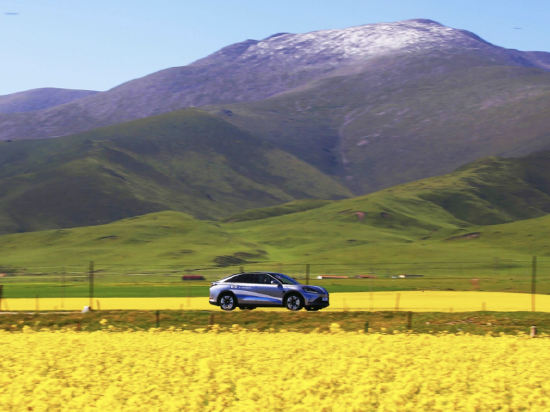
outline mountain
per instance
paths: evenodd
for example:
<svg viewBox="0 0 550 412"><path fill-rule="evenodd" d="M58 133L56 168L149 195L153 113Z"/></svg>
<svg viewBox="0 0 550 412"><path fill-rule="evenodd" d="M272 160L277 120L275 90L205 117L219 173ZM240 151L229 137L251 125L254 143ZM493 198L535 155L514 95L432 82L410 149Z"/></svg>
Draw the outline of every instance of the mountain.
<svg viewBox="0 0 550 412"><path fill-rule="evenodd" d="M249 40L229 46L188 66L168 69L123 84L109 91L85 97L64 105L33 112L0 115L0 139L11 140L46 138L83 131L192 106L201 107L304 161L347 185L356 194L365 194L398 184L447 173L464 164L486 156L516 156L550 148L550 53L522 52L492 45L470 32L446 27L433 21L421 19L299 34L279 33L261 41Z"/></svg>
<svg viewBox="0 0 550 412"><path fill-rule="evenodd" d="M534 67L516 67L497 64L493 61L467 55L441 56L416 54L409 56L388 56L379 60L381 67L372 67L360 74L324 79L304 90L294 91L257 102L209 106L204 109L268 141L304 160L330 175L340 177L357 194L371 193L391 186L449 172L465 164L486 156L519 156L550 148L550 73Z"/></svg>
<svg viewBox="0 0 550 412"><path fill-rule="evenodd" d="M99 92L87 90L76 90L53 88L41 88L0 96L0 113L11 113L35 111L57 106L74 101L83 97L92 95Z"/></svg>
<svg viewBox="0 0 550 412"><path fill-rule="evenodd" d="M456 262L448 266L436 265L435 270L444 270L445 275L461 272L468 262L475 262L476 276L483 270L492 273L494 257L508 259L507 268L521 267L522 263L513 263L513 259L525 261L534 254L550 256L550 246L545 235L550 227L550 152L519 158L484 158L449 174L406 184L356 198L328 201L302 200L279 206L249 210L226 218L221 222L200 221L180 212L166 211L127 219L105 225L0 236L1 263L19 267L45 265L49 266L82 265L91 258L104 268L115 267L117 271L141 268L167 270L161 265L178 265L191 269L228 265L253 267L262 270L282 270L278 263L284 263L287 271L303 270L303 263L312 263L316 270L333 270L341 263L361 264L362 270L384 261L392 271L421 270L426 262Z"/></svg>
<svg viewBox="0 0 550 412"><path fill-rule="evenodd" d="M319 80L361 73L374 66L383 71L387 69L379 59L386 56L403 57L432 53L436 56L441 54L451 60L456 53L477 56L505 65L516 67L537 67L550 70L550 53L524 53L493 46L471 33L446 27L430 20L410 20L401 22L373 24L340 30L325 30L303 34L279 33L261 41L249 40L229 46L188 66L167 69L123 84L108 91L87 97L62 108L50 109L42 112L4 119L12 127L2 128L2 139L44 138L145 117L186 107L245 101L258 101L281 93L306 87L311 83ZM401 64L400 72L407 78L426 77L423 72L407 73L407 64ZM36 127L20 128L21 122L36 124Z"/></svg>
<svg viewBox="0 0 550 412"><path fill-rule="evenodd" d="M165 210L183 211L201 219L220 218L249 208L275 205L303 198L335 199L351 196L349 190L308 164L290 155L218 118L196 109L188 109L55 139L33 140L0 143L0 234L103 224L133 216Z"/></svg>

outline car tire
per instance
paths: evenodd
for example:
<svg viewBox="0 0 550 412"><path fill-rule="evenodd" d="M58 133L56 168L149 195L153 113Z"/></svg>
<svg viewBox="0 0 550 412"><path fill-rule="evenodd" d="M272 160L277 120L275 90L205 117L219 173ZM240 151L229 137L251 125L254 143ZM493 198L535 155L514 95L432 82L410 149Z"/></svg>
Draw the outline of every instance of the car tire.
<svg viewBox="0 0 550 412"><path fill-rule="evenodd" d="M220 296L219 301L219 305L222 310L229 311L233 311L237 306L237 300L236 296L231 293L225 293Z"/></svg>
<svg viewBox="0 0 550 412"><path fill-rule="evenodd" d="M302 309L304 305L303 302L302 297L297 294L293 293L293 294L288 295L285 300L285 307L289 310L294 311L298 311Z"/></svg>
<svg viewBox="0 0 550 412"><path fill-rule="evenodd" d="M305 307L306 311L318 311L322 308L310 306L307 306Z"/></svg>

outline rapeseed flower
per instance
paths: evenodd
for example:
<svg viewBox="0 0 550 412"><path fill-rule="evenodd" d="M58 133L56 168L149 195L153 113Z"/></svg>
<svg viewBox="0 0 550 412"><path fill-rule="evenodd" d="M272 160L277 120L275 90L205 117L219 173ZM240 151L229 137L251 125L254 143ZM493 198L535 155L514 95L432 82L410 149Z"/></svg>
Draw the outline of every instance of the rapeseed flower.
<svg viewBox="0 0 550 412"><path fill-rule="evenodd" d="M332 324L330 333L281 333L250 331L236 325L226 329L217 325L193 331L178 328L125 331L113 327L94 332L79 332L66 328L36 330L27 326L10 332L0 331L0 411L243 411L501 411L549 411L550 404L550 339L532 338L526 335L476 336L446 333L430 334L343 332L338 324Z"/></svg>

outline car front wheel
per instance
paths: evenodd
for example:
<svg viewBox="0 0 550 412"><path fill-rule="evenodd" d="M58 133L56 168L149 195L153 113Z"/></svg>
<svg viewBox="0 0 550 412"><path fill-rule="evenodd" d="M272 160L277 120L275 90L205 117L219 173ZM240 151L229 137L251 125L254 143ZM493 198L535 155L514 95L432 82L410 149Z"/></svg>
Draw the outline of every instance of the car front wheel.
<svg viewBox="0 0 550 412"><path fill-rule="evenodd" d="M229 294L223 294L220 298L220 308L226 311L230 311L234 310L237 306L237 301L236 297L232 294L227 293Z"/></svg>
<svg viewBox="0 0 550 412"><path fill-rule="evenodd" d="M301 299L299 295L293 294L289 296L288 296L286 300L285 305L288 310L294 311L298 311L302 309L303 305L303 304Z"/></svg>

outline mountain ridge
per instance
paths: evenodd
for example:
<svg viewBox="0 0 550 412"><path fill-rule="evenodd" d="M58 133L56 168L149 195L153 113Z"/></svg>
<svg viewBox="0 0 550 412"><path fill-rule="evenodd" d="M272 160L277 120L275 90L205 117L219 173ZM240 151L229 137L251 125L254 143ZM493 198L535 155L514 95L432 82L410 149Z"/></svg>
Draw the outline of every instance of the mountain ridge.
<svg viewBox="0 0 550 412"><path fill-rule="evenodd" d="M378 57L405 50L406 54L433 48L444 50L451 50L458 47L476 53L483 51L494 54L494 58L511 65L529 65L547 69L548 65L537 63L545 59L539 52L536 56L494 46L472 33L443 26L433 21L419 19L400 22L371 24L338 30L325 30L302 34L284 34L262 40L249 40L229 46L187 66L166 69L122 84L108 91L84 98L63 107L46 109L38 113L15 116L0 115L0 140L42 138L69 134L180 109L186 107L259 100L303 86L309 82L341 74L356 73L369 58ZM78 118L78 123L67 121L67 117ZM32 123L41 125L33 128Z"/></svg>
<svg viewBox="0 0 550 412"><path fill-rule="evenodd" d="M100 92L89 90L82 90L51 88L39 88L11 94L0 96L0 113L17 113L35 111L57 106L74 101L81 98L99 93Z"/></svg>

